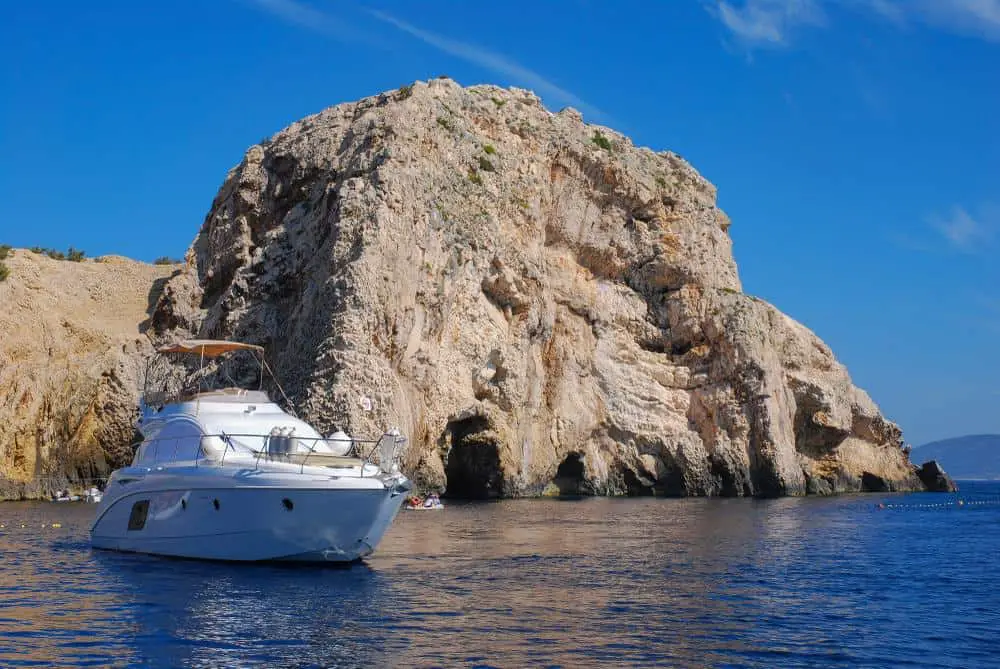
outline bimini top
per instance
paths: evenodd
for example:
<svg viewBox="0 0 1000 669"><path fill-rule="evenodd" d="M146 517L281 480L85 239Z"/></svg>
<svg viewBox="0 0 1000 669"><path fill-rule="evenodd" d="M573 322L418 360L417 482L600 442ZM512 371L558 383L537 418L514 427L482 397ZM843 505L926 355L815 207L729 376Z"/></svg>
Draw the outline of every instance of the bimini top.
<svg viewBox="0 0 1000 669"><path fill-rule="evenodd" d="M159 348L158 353L184 353L200 355L206 358L213 358L233 351L244 350L251 350L262 354L264 350L261 346L234 341L218 340L183 340L173 344Z"/></svg>

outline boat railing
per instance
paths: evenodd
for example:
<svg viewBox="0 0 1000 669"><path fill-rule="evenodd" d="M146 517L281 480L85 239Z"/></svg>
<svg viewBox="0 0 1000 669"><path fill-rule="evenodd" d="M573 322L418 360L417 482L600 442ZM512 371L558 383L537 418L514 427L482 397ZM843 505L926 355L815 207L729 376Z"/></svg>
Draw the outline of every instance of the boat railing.
<svg viewBox="0 0 1000 669"><path fill-rule="evenodd" d="M326 437L309 437L293 435L256 434L220 432L216 434L204 434L199 436L198 450L194 461L196 467L205 466L203 462L207 459L217 462L217 466L224 466L227 455L244 449L254 456L254 470L258 470L262 462L279 462L299 465L301 474L307 465L350 467L360 466L360 476L364 478L366 466L377 465L383 472L390 473L398 466L398 458L407 439L394 432L386 432L378 439L350 438L350 447L344 455L317 450L317 444L334 440ZM170 437L147 439L132 445L136 447L174 441L172 457L161 457L160 447L155 448L151 464L156 465L162 462L176 462L183 442L189 442L192 437ZM208 439L216 439L224 445L220 456L216 459L205 446ZM239 441L248 439L259 440L262 445L259 450ZM299 442L306 446L306 451L292 450ZM375 463L376 455L380 456Z"/></svg>

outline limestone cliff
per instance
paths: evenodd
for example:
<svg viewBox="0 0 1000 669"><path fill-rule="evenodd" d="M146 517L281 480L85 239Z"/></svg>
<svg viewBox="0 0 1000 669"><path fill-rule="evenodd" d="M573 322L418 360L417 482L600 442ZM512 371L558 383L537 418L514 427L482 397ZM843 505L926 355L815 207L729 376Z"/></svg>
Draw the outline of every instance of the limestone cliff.
<svg viewBox="0 0 1000 669"><path fill-rule="evenodd" d="M0 286L0 499L34 497L94 477L105 475L110 468L129 460L132 434L131 420L136 403L141 364L151 345L140 330L158 289L174 268L148 265L114 256L80 262L59 261L24 250L12 252L4 261L10 273Z"/></svg>
<svg viewBox="0 0 1000 669"><path fill-rule="evenodd" d="M639 148L613 130L586 124L572 108L551 114L531 92L487 86L464 88L440 78L330 109L298 122L249 150L225 180L190 250L185 271L168 281L151 320L161 340L186 335L235 338L263 344L293 401L323 430L371 433L396 424L411 438L405 465L421 484L466 497L513 496L562 491L704 495L780 495L867 489L923 488L901 447L901 436L816 336L772 306L742 292L724 213L717 208L715 188L676 154Z"/></svg>

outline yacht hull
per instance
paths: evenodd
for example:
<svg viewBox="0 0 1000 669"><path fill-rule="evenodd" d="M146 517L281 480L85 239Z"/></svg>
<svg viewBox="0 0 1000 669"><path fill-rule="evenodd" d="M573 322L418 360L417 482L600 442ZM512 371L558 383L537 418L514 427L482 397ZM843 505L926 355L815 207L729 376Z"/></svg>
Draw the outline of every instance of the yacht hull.
<svg viewBox="0 0 1000 669"><path fill-rule="evenodd" d="M408 484L364 489L344 489L261 486L187 488L179 486L163 487L152 481L104 501L91 531L91 541L94 548L188 558L240 561L352 562L369 555L379 543L401 507Z"/></svg>

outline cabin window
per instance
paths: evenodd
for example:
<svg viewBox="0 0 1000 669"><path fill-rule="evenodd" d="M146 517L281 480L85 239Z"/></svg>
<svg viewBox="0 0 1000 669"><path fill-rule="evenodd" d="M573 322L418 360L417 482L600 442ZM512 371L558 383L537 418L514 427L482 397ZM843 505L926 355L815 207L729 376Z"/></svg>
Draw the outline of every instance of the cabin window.
<svg viewBox="0 0 1000 669"><path fill-rule="evenodd" d="M130 531L143 529L147 518L149 502L148 500L143 500L134 503L132 507L128 523L128 530Z"/></svg>

